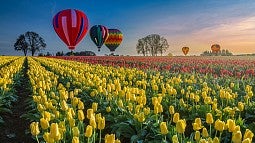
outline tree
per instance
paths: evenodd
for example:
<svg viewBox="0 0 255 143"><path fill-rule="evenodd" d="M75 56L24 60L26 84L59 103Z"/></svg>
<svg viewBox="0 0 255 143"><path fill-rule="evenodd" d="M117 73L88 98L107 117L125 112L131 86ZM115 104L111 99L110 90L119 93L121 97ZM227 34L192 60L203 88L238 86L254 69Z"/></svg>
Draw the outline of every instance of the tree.
<svg viewBox="0 0 255 143"><path fill-rule="evenodd" d="M23 52L26 57L28 49L28 44L25 39L25 35L23 34L21 34L14 45L15 49L15 50L19 51L19 50L23 51Z"/></svg>
<svg viewBox="0 0 255 143"><path fill-rule="evenodd" d="M144 54L142 55L147 56L149 53L152 56L157 56L159 53L162 57L162 55L169 47L167 40L163 37L157 34L152 34L140 39L139 38L136 48L138 54Z"/></svg>
<svg viewBox="0 0 255 143"><path fill-rule="evenodd" d="M21 34L14 45L16 51L17 50L22 50L25 56L26 56L28 51L31 51L32 53L32 55L33 57L36 52L41 50L45 48L46 46L46 44L43 38L38 35L40 34L36 34L38 33L28 31L28 32L24 33L26 34Z"/></svg>

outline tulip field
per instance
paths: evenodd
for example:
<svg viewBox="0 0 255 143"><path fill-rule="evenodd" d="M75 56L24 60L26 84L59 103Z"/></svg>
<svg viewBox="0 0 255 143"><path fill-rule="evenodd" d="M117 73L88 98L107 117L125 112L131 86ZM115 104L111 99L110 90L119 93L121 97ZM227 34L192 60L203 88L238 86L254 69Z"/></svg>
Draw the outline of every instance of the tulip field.
<svg viewBox="0 0 255 143"><path fill-rule="evenodd" d="M20 57L2 56L0 62L0 93L0 126L6 122L1 116L4 112L8 112L17 98L12 83L22 77L20 73L25 67L29 82L30 95L27 95L28 103L27 112L21 116L29 121L28 131L30 136L38 143L146 143L187 143L254 143L255 123L255 57L138 57L107 57L103 56L87 57Z"/></svg>

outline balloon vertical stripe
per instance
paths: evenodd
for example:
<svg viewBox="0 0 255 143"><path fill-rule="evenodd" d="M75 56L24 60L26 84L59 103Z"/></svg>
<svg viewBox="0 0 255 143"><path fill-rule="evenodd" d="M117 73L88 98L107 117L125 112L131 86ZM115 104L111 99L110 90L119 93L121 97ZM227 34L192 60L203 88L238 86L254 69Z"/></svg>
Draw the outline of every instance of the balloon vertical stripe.
<svg viewBox="0 0 255 143"><path fill-rule="evenodd" d="M71 10L71 14L72 22L72 27L76 27L77 23L77 15L75 11L73 10Z"/></svg>
<svg viewBox="0 0 255 143"><path fill-rule="evenodd" d="M70 41L68 33L67 24L67 18L66 17L62 17L62 23L63 31L65 35L65 37L69 45L70 45Z"/></svg>
<svg viewBox="0 0 255 143"><path fill-rule="evenodd" d="M81 34L84 29L84 25L83 18L81 18L81 21L80 30L76 39L76 43L78 40L79 39L80 39Z"/></svg>

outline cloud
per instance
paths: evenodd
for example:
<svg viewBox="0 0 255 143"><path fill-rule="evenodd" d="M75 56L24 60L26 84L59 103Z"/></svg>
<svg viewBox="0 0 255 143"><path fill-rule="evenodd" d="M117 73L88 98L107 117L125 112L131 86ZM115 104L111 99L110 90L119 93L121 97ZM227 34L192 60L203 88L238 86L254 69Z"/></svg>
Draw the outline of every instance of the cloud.
<svg viewBox="0 0 255 143"><path fill-rule="evenodd" d="M204 28L198 31L193 33L195 42L196 41L200 41L205 44L206 43L210 44L209 43L213 44L214 43L218 43L222 45L226 49L228 49L234 52L241 53L249 53L254 52L255 42L255 16L250 16L252 17L238 18L230 21L230 22L212 26Z"/></svg>

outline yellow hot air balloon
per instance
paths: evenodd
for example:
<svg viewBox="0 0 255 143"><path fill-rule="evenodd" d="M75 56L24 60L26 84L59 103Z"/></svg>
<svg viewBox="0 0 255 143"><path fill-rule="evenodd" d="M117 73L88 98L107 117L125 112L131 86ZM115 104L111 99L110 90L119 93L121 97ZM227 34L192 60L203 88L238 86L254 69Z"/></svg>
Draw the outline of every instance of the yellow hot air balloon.
<svg viewBox="0 0 255 143"><path fill-rule="evenodd" d="M189 51L189 47L183 47L182 50L185 56L187 55Z"/></svg>
<svg viewBox="0 0 255 143"><path fill-rule="evenodd" d="M211 47L212 52L214 53L218 53L220 50L220 45L218 44L213 44Z"/></svg>

